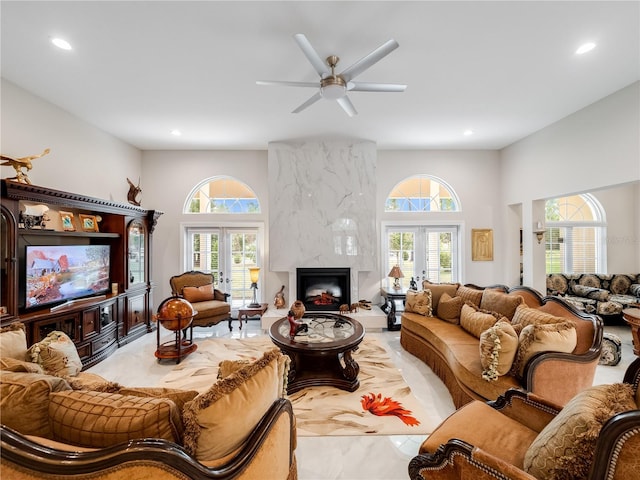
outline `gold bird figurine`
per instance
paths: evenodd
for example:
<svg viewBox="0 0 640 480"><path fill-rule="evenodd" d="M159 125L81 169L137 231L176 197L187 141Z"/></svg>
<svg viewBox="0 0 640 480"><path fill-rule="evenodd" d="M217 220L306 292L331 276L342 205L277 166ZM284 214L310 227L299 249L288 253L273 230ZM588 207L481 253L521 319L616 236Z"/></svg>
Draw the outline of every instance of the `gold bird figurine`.
<svg viewBox="0 0 640 480"><path fill-rule="evenodd" d="M4 155L0 155L0 160L4 161L0 165L5 166L10 166L14 168L16 172L16 177L10 177L9 180L15 180L20 183L32 184L27 174L21 170L25 169L29 172L32 168L31 160L37 159L50 153L50 149L48 147L40 154L19 158L14 158Z"/></svg>

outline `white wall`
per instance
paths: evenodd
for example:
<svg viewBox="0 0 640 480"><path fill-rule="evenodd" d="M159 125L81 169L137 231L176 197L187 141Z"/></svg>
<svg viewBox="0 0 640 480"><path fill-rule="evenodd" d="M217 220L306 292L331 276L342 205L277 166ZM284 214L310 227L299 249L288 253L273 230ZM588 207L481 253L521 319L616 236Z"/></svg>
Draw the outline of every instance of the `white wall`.
<svg viewBox="0 0 640 480"><path fill-rule="evenodd" d="M540 255L540 248L532 240L533 222L539 217L535 215L536 201L576 193L585 193L640 180L640 81L629 86L517 142L501 151L502 193L503 214L507 216L507 206L521 205L522 211L522 226L524 233L525 266L534 270L525 273L525 283L541 291L545 290L544 268L540 269L540 262L544 262L544 255ZM626 270L640 271L638 211L638 201L627 204L629 217L628 222L634 232L630 241L619 244L620 250L615 252L616 264L608 269L620 266ZM626 262L619 266L617 258L627 258ZM513 276L513 271L506 271L505 277ZM611 236L619 236L618 232L610 231Z"/></svg>
<svg viewBox="0 0 640 480"><path fill-rule="evenodd" d="M0 129L2 154L18 158L40 153L46 148L52 150L49 154L33 161L33 168L28 174L29 179L35 185L126 203L129 186L126 178L136 182L141 174L141 151L121 141L50 103L23 90L2 78L1 85L1 125ZM12 167L1 167L0 173L3 178L16 176ZM145 194L143 189L143 207Z"/></svg>

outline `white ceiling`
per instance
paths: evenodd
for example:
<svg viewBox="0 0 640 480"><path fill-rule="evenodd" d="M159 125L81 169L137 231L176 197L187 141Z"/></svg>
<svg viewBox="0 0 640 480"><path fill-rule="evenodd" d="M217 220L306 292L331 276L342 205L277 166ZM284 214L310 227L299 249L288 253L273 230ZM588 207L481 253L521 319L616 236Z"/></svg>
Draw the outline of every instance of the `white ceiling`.
<svg viewBox="0 0 640 480"><path fill-rule="evenodd" d="M319 137L345 137L374 140L380 149L500 149L640 79L640 3L636 1L440 2L304 2L216 2L212 1L40 2L1 1L1 76L140 149L265 149L269 141ZM341 58L338 72L393 37L401 46L356 79L365 82L407 83L406 93L352 93L348 94L360 114L350 119L334 101L322 100L299 114L289 113L315 92L306 88L258 86L256 80L316 81L318 76L291 36L303 32L322 58L334 53ZM69 53L53 47L48 40L59 35L74 45ZM576 48L589 40L598 46L585 56L574 55ZM182 137L171 136L171 129L181 129ZM475 135L463 136L464 129L474 129Z"/></svg>

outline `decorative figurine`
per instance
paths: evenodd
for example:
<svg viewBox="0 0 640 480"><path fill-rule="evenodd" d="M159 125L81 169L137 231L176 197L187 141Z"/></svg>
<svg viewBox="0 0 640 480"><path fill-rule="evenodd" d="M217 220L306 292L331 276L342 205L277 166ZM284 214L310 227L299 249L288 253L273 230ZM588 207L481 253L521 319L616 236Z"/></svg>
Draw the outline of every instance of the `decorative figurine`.
<svg viewBox="0 0 640 480"><path fill-rule="evenodd" d="M133 182L127 177L127 181L130 187L127 196L129 203L134 204L132 205L140 206L140 202L137 198L141 193L142 189L140 187L140 179L137 186L133 184Z"/></svg>
<svg viewBox="0 0 640 480"><path fill-rule="evenodd" d="M285 286L283 285L280 290L276 293L274 300L274 306L278 309L285 307L286 301L284 296L284 292Z"/></svg>
<svg viewBox="0 0 640 480"><path fill-rule="evenodd" d="M289 310L287 318L290 326L290 330L289 335L292 341L296 335L301 331L308 332L308 325L299 320L296 320L293 311Z"/></svg>
<svg viewBox="0 0 640 480"><path fill-rule="evenodd" d="M290 309L293 313L295 318L298 319L302 318L304 316L306 309L303 302L299 300L297 300L291 305Z"/></svg>
<svg viewBox="0 0 640 480"><path fill-rule="evenodd" d="M410 283L410 287L408 287L412 290L417 290L417 283L414 278L415 277L411 277Z"/></svg>
<svg viewBox="0 0 640 480"><path fill-rule="evenodd" d="M19 228L32 229L36 228L45 229L45 222L51 221L47 214L49 207L43 204L39 204L37 205L24 205L24 210L19 211Z"/></svg>
<svg viewBox="0 0 640 480"><path fill-rule="evenodd" d="M39 158L50 153L50 149L48 147L40 154L19 158L14 158L4 155L0 155L0 160L4 160L4 163L0 164L0 165L13 167L16 172L16 176L8 178L10 180L15 180L20 183L32 184L27 175L22 169L29 171L32 169L32 165L31 160Z"/></svg>

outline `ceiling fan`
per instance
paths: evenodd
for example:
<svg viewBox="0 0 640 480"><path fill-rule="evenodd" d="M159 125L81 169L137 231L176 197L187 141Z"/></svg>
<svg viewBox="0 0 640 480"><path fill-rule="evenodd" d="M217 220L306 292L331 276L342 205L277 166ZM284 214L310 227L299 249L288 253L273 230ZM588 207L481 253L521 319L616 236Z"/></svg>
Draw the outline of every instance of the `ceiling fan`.
<svg viewBox="0 0 640 480"><path fill-rule="evenodd" d="M321 78L319 82L269 81L257 81L257 85L278 86L311 87L319 90L306 101L295 109L292 113L299 113L322 98L329 100L335 100L350 117L358 114L347 95L347 91L382 92L403 92L408 85L397 84L354 82L354 78L362 73L397 48L399 45L395 40L391 39L338 74L336 74L335 69L340 57L333 55L326 58L326 62L321 59L304 34L296 34L293 38Z"/></svg>

